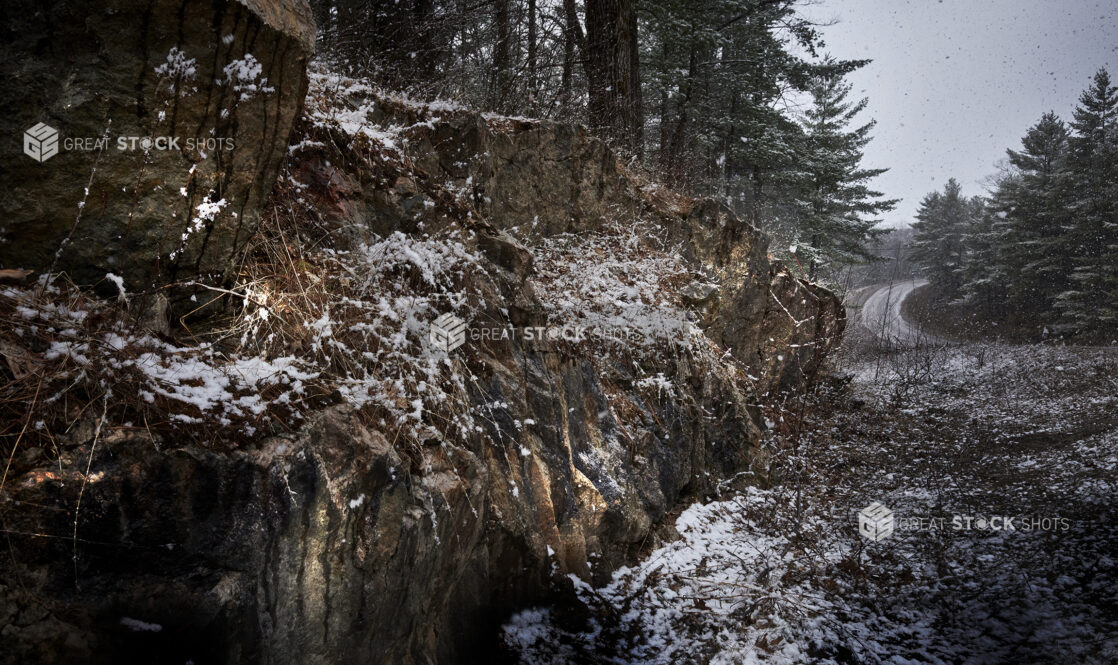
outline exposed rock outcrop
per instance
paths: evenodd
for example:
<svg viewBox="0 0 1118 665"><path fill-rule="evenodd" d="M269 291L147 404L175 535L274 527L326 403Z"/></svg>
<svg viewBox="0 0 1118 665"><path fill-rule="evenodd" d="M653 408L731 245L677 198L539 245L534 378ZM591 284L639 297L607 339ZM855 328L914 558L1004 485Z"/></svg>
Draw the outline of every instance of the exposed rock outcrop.
<svg viewBox="0 0 1118 665"><path fill-rule="evenodd" d="M413 174L463 193L487 223L529 245L558 234L599 232L608 219L649 219L692 270L719 286L719 299L705 304L702 328L713 341L734 351L735 356L769 381L758 392L766 393L770 385L793 385L816 370L837 331L832 294L797 278L767 255L768 239L725 206L711 199L691 200L629 174L606 144L588 135L584 128L531 120L486 117L469 111L440 109L384 98L366 109L369 122L396 127L419 127L408 133L406 152ZM329 208L339 217L355 217L382 234L396 230L419 231L414 207L422 195L386 195L353 173L343 173L337 165L326 168L334 182Z"/></svg>
<svg viewBox="0 0 1118 665"><path fill-rule="evenodd" d="M13 534L13 558L0 561L4 659L113 662L432 663L486 662L500 653L495 626L509 611L551 599L571 574L598 582L659 537L655 529L682 498L700 498L740 471L765 472L760 407L777 390L808 381L843 327L842 310L834 295L797 279L767 257L764 237L720 204L676 198L628 175L606 145L569 126L497 118L383 98L362 89L339 92L345 125L309 112L288 173L298 197L333 233L428 238L461 226L465 251L478 258L459 312L517 330L553 325L601 304L580 291L581 270L613 261L602 274L587 272L628 298L644 271L660 270L651 302L636 296L588 321L620 320L666 334L641 347L525 337L472 339L445 361L462 381L473 414L453 437L435 413L409 448L384 433L391 426L342 403L317 412L297 431L269 436L228 451L106 424L94 449L92 426L63 446L61 462L19 464L0 498L4 528ZM71 508L82 498L75 541Z"/></svg>
<svg viewBox="0 0 1118 665"><path fill-rule="evenodd" d="M4 194L0 201L0 268L67 271L80 284L100 283L108 272L123 278L125 288L134 291L202 275L218 278L249 241L286 151L293 125L300 112L307 88L306 65L314 46L314 23L305 0L223 0L212 2L112 0L97 3L12 0L0 8L4 36L0 50L0 74L5 82L0 103L0 132L5 138L0 163ZM21 153L20 136L34 127L40 128L22 140L38 158Z"/></svg>

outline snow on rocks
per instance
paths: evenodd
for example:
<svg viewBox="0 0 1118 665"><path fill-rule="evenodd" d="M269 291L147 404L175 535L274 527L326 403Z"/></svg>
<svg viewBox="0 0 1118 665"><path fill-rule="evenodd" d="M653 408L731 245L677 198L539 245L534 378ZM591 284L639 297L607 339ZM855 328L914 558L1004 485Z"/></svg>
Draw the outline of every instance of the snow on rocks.
<svg viewBox="0 0 1118 665"><path fill-rule="evenodd" d="M8 288L0 296L0 307L25 324L13 333L48 340L39 361L60 364L52 374L63 391L88 383L94 391L120 390L154 406L174 425L230 428L245 434L255 433L262 422L277 418L297 425L308 399L332 391L356 407L370 407L383 413L385 422L419 437L426 427L425 411L454 408L449 424L464 433L475 428L465 396L465 378L445 351L433 345L428 334L432 320L449 311L466 316L467 295L458 284L480 262L457 237L419 237L396 233L384 238L375 238L348 251L325 250L313 258L322 272L314 280L306 279L317 291L282 292L262 281L251 280L223 291L241 305L228 327L210 334L216 339L187 346L176 345L133 327L112 304L78 296L78 291L52 285L45 290ZM199 213L200 217L222 209L218 201Z"/></svg>
<svg viewBox="0 0 1118 665"><path fill-rule="evenodd" d="M552 623L552 613L536 607L517 614L505 626L506 641L518 649L525 663L560 664L606 638L617 655L611 662L631 664L722 663L790 663L815 662L813 647L840 633L855 634L860 640L872 637L863 626L838 626L827 616L849 611L844 605L823 597L809 582L813 561L799 554L786 536L764 526L778 496L773 492L753 488L730 500L691 505L675 521L681 538L653 551L639 564L616 571L610 584L596 590L577 579L572 580L580 599L605 619L592 619L584 632L570 633ZM846 553L840 547L829 555L838 559Z"/></svg>
<svg viewBox="0 0 1118 665"><path fill-rule="evenodd" d="M731 496L689 506L675 521L679 538L658 548L598 589L576 579L568 580L586 611L552 607L528 608L509 619L503 637L527 664L547 664L577 661L621 663L892 663L1113 662L1118 652L1114 589L1118 587L1118 563L1114 556L1118 420L1114 420L1118 355L1113 349L1042 346L964 345L948 350L907 350L904 354L934 354L936 371L898 393L906 372L854 366L854 392L864 406L812 407L813 416L793 448L779 408L765 414L776 427L765 447L783 482L766 489L748 487ZM871 542L858 535L857 512L875 500L892 509L897 529L886 540ZM1017 529L994 529L978 516L1016 516ZM887 362L920 363L921 358L890 358ZM581 624L565 614L591 618Z"/></svg>
<svg viewBox="0 0 1118 665"><path fill-rule="evenodd" d="M535 289L554 325L577 326L598 332L603 340L620 343L627 348L669 346L673 348L699 347L704 334L691 320L679 297L679 285L688 279L689 271L680 256L659 244L656 229L649 224L610 224L603 232L590 234L562 234L545 238L534 249L536 274L533 279Z"/></svg>
<svg viewBox="0 0 1118 665"><path fill-rule="evenodd" d="M380 126L372 120L376 106L373 88L365 81L342 76L333 72L312 68L308 73L310 84L305 112L310 121L317 127L325 128L336 127L349 136L361 136L389 150L400 153L403 127L388 127Z"/></svg>

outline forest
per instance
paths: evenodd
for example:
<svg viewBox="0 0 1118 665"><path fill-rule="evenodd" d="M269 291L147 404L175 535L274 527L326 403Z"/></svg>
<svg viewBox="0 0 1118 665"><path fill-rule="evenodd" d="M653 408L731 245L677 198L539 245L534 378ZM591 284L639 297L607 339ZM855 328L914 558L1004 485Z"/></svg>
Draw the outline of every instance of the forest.
<svg viewBox="0 0 1118 665"><path fill-rule="evenodd" d="M921 201L912 244L913 259L920 263L945 307L956 301L974 306L985 319L1011 321L1035 337L1083 333L1111 343L1118 328L1118 176L1118 91L1105 68L1099 70L1079 99L1070 124L1047 112L1023 135L1019 149L1009 149L999 172L992 176L989 194L966 197L956 179L950 179L941 191L931 192Z"/></svg>
<svg viewBox="0 0 1118 665"><path fill-rule="evenodd" d="M1104 2L812 0L4 0L0 15L0 283L0 664L225 665L1112 665L1118 661L1118 93L1118 10Z"/></svg>
<svg viewBox="0 0 1118 665"><path fill-rule="evenodd" d="M869 100L853 97L846 75L867 64L867 60L840 60L827 56L821 24L801 15L794 0L604 0L549 2L502 0L491 2L427 1L328 2L313 1L323 53L344 68L420 98L445 98L491 112L582 123L650 173L688 194L715 197L775 237L774 252L797 259L811 276L868 259L865 243L881 233L875 226L895 202L873 188L872 179L885 170L862 165L863 148L872 139L873 121L858 120Z"/></svg>

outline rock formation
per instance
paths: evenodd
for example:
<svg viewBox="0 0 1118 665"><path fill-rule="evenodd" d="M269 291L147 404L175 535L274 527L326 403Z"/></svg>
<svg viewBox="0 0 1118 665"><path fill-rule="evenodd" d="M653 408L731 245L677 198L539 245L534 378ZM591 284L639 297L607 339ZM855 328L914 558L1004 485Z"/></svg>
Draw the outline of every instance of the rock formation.
<svg viewBox="0 0 1118 665"><path fill-rule="evenodd" d="M220 276L253 233L283 157L307 89L306 66L314 46L314 23L303 0L225 0L207 3L121 0L95 3L12 0L0 9L5 38L0 46L0 74L5 82L0 105L0 132L6 137L0 157L0 181L5 185L0 207L0 268L66 271L82 285L103 282L107 272L123 278L126 289L136 291L201 274ZM47 133L31 142L52 141L58 153L41 160L21 153L24 132L42 123Z"/></svg>
<svg viewBox="0 0 1118 665"><path fill-rule="evenodd" d="M568 575L599 582L662 535L657 528L682 500L700 499L740 472L764 473L761 406L778 391L808 382L843 326L842 309L831 293L802 281L767 257L764 236L717 203L680 198L627 171L606 145L571 126L486 116L445 106L416 104L322 75L317 98L304 114L277 197L315 217L344 251L369 238L427 239L453 229L478 268L466 276L468 301L454 310L520 330L554 325L585 314L668 332L639 348L593 342L526 338L471 340L444 361L462 381L468 427L455 430L431 414L405 445L391 421L371 417L342 389L291 432L277 431L231 445L79 417L53 461L46 451L21 451L0 494L0 511L12 554L0 562L1 662L390 663L463 663L500 657L496 626L511 610L552 601L569 583ZM249 6L217 12L218 26L233 14L256 28L219 29L207 34L268 34L270 60L256 46L271 85L299 85L285 58L306 56L283 11ZM597 257L638 257L596 278L622 295L618 309L594 313L578 282ZM239 219L209 265L221 267L259 216L259 193L249 187L235 205ZM644 260L662 270L654 300L626 297ZM91 255L63 254L67 267L113 269ZM154 239L128 255L162 258ZM180 209L153 194L144 210ZM257 173L280 153L268 142ZM178 167L160 162L148 174Z"/></svg>

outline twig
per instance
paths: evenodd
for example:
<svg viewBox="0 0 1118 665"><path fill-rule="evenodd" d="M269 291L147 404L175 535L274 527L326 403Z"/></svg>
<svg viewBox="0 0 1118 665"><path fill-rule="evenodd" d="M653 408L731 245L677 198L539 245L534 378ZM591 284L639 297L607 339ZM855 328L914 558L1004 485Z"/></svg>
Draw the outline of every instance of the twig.
<svg viewBox="0 0 1118 665"><path fill-rule="evenodd" d="M0 493L2 493L10 467L20 443L26 431L36 404L44 376L40 373L38 383L26 417L22 428L13 446L7 461L2 477L0 477Z"/></svg>
<svg viewBox="0 0 1118 665"><path fill-rule="evenodd" d="M75 588L80 591L80 586L78 580L78 528L81 504L85 489L89 480L89 476L97 443L100 437L102 426L106 422L109 392L107 390L103 395L103 411L96 425L86 469L81 484L75 508L72 536L72 546Z"/></svg>

